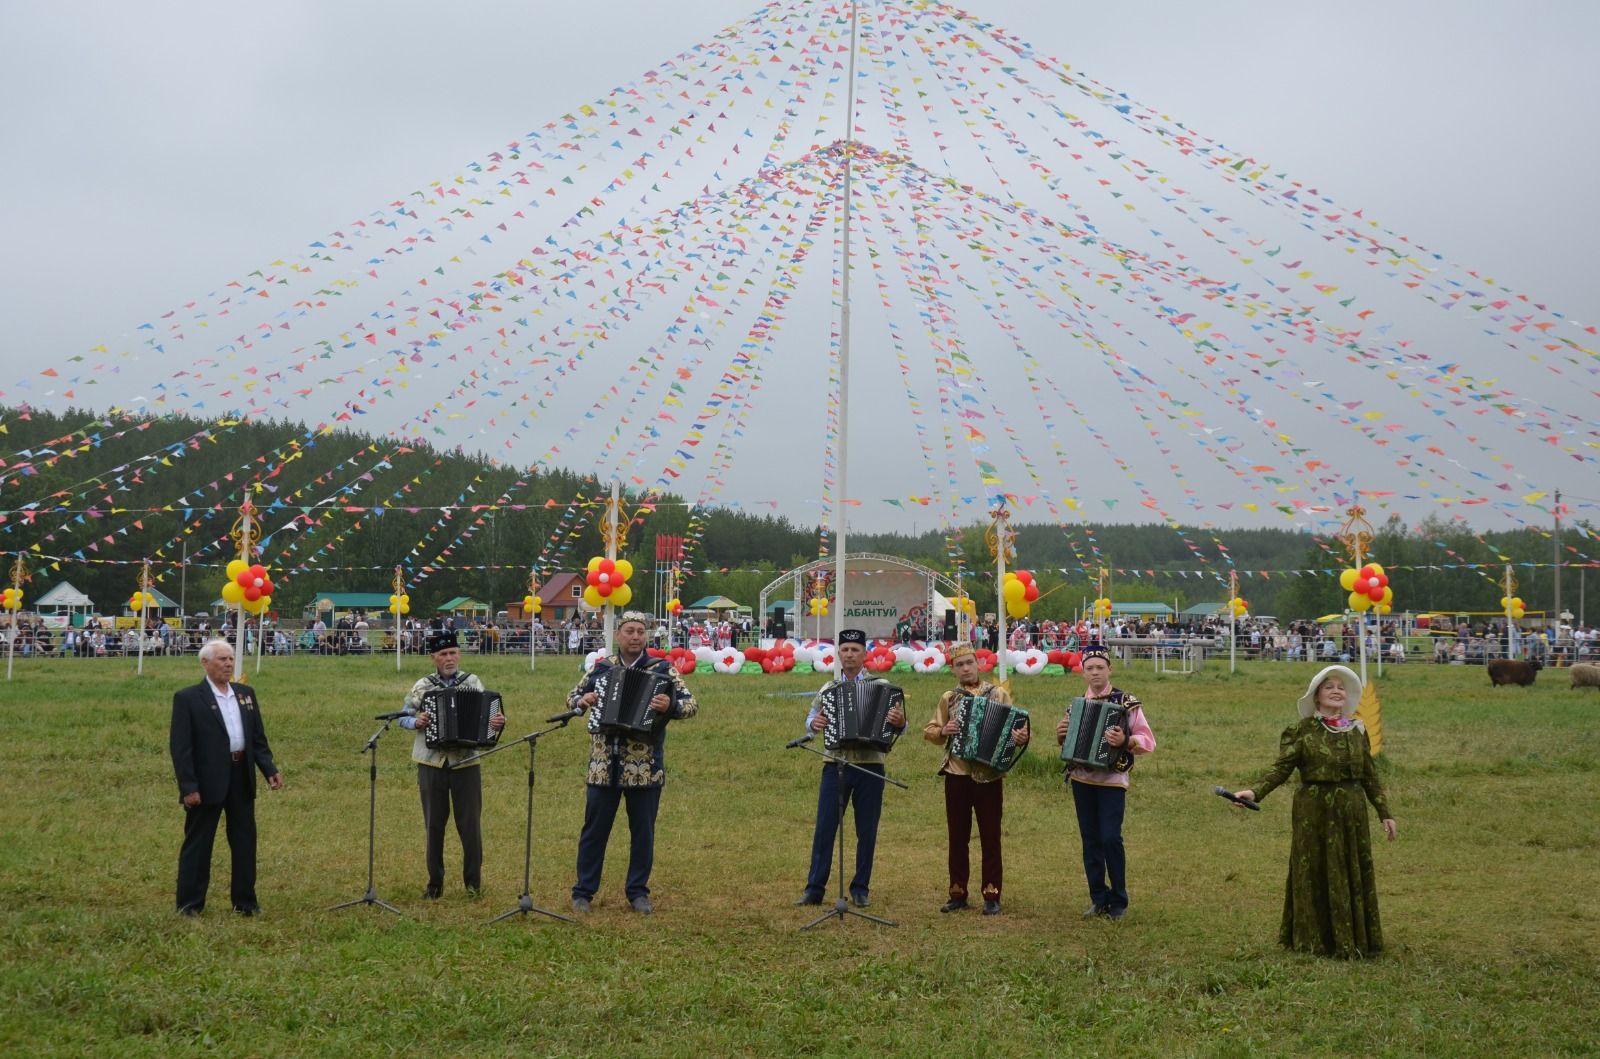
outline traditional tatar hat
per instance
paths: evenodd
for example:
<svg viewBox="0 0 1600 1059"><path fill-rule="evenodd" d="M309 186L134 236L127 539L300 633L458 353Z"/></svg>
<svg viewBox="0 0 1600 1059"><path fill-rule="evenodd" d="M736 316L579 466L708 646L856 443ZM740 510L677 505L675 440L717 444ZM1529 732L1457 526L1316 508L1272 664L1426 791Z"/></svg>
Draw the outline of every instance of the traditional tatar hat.
<svg viewBox="0 0 1600 1059"><path fill-rule="evenodd" d="M850 628L841 630L839 637L839 641L841 645L851 643L865 646L867 639L865 632L859 629Z"/></svg>
<svg viewBox="0 0 1600 1059"><path fill-rule="evenodd" d="M1110 652L1105 645L1098 643L1091 643L1082 647L1080 654L1080 663L1095 657L1103 658L1110 662Z"/></svg>
<svg viewBox="0 0 1600 1059"><path fill-rule="evenodd" d="M643 625L648 629L652 622L652 616L644 612L636 610L630 610L622 613L617 623L618 627L629 622L637 622Z"/></svg>
<svg viewBox="0 0 1600 1059"><path fill-rule="evenodd" d="M1340 676L1346 692L1346 700L1342 713L1342 718L1349 719L1355 717L1363 689L1361 678L1353 671L1344 665L1330 665L1318 672L1312 679L1305 692L1297 702L1300 718L1310 718L1315 712L1315 701L1317 692L1322 683L1331 676Z"/></svg>
<svg viewBox="0 0 1600 1059"><path fill-rule="evenodd" d="M975 655L975 650L969 642L963 641L957 641L951 645L947 656L948 660L951 664L961 658Z"/></svg>
<svg viewBox="0 0 1600 1059"><path fill-rule="evenodd" d="M459 643L457 632L453 629L446 630L436 630L430 633L427 640L427 646L430 653L434 653L451 648L459 648Z"/></svg>

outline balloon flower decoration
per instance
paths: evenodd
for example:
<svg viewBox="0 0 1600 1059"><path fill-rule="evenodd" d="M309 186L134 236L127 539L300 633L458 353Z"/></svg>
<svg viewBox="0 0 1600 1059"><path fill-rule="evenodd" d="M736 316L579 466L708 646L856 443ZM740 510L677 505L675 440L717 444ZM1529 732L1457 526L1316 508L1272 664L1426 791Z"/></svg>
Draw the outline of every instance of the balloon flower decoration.
<svg viewBox="0 0 1600 1059"><path fill-rule="evenodd" d="M1502 610L1508 613L1512 619L1522 619L1525 615L1525 606L1522 597L1502 597L1500 601Z"/></svg>
<svg viewBox="0 0 1600 1059"><path fill-rule="evenodd" d="M137 589L131 596L128 602L129 611L139 612L146 608L155 608L157 604L155 597L150 593Z"/></svg>
<svg viewBox="0 0 1600 1059"><path fill-rule="evenodd" d="M584 600L589 606L597 608L606 604L621 609L631 601L633 593L627 583L633 571L632 563L625 559L611 559L597 556L590 559L587 565L586 585L583 595Z"/></svg>
<svg viewBox="0 0 1600 1059"><path fill-rule="evenodd" d="M1227 605L1231 614L1235 617L1245 617L1248 611L1248 602L1241 597L1236 596L1229 600Z"/></svg>
<svg viewBox="0 0 1600 1059"><path fill-rule="evenodd" d="M229 563L226 570L229 581L222 587L221 596L229 605L241 605L246 612L257 615L261 614L269 607L274 586L265 568L260 564L249 564L237 559Z"/></svg>
<svg viewBox="0 0 1600 1059"><path fill-rule="evenodd" d="M21 608L24 593L19 589L7 587L0 594L0 608L10 611L16 611Z"/></svg>
<svg viewBox="0 0 1600 1059"><path fill-rule="evenodd" d="M1095 619L1102 621L1109 618L1112 612L1112 600L1108 597L1101 597L1093 601L1092 608L1092 612Z"/></svg>
<svg viewBox="0 0 1600 1059"><path fill-rule="evenodd" d="M531 618L538 616L542 611L542 600L541 596L529 594L524 597L523 604L523 614Z"/></svg>
<svg viewBox="0 0 1600 1059"><path fill-rule="evenodd" d="M410 612L410 605L409 594L402 593L400 594L391 594L389 598L388 611L398 616L402 616Z"/></svg>
<svg viewBox="0 0 1600 1059"><path fill-rule="evenodd" d="M813 597L809 602L810 614L814 617L824 617L828 615L829 611L829 599L822 597Z"/></svg>
<svg viewBox="0 0 1600 1059"><path fill-rule="evenodd" d="M1389 613L1392 608L1393 592L1389 585L1389 580L1381 565L1374 563L1369 563L1357 569L1352 568L1341 571L1340 586L1349 592L1348 603L1351 610L1361 613L1371 609L1381 615Z"/></svg>
<svg viewBox="0 0 1600 1059"><path fill-rule="evenodd" d="M1018 570L1013 572L1007 571L1001 591L1008 617L1018 619L1027 617L1031 609L1031 603L1038 599L1040 592L1030 571Z"/></svg>

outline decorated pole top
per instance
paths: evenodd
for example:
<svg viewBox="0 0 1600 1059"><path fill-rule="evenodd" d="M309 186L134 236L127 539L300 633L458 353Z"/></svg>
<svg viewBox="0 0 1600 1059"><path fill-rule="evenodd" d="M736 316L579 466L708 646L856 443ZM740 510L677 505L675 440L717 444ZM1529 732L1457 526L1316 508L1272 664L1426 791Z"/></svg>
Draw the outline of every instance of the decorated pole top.
<svg viewBox="0 0 1600 1059"><path fill-rule="evenodd" d="M1355 565L1360 566L1375 536L1374 527L1365 519L1365 509L1357 504L1346 511L1347 517L1335 537L1348 548Z"/></svg>
<svg viewBox="0 0 1600 1059"><path fill-rule="evenodd" d="M1015 531L1010 522L1010 513L1002 498L996 505L991 514L991 525L985 530L985 539L991 558L998 559L1015 559ZM1003 547L1005 556L1000 553Z"/></svg>

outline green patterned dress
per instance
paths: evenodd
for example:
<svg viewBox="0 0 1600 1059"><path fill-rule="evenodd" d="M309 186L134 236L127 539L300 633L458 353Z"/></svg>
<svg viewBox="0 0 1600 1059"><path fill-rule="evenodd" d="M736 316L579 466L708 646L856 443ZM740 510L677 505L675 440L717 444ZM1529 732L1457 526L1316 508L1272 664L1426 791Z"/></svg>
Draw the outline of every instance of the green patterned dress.
<svg viewBox="0 0 1600 1059"><path fill-rule="evenodd" d="M1370 800L1382 820L1392 817L1373 763L1365 729L1354 725L1335 733L1313 715L1284 730L1278 759L1253 788L1258 802L1300 770L1301 781L1293 800L1291 850L1279 943L1296 950L1346 958L1375 955L1383 949L1366 801Z"/></svg>

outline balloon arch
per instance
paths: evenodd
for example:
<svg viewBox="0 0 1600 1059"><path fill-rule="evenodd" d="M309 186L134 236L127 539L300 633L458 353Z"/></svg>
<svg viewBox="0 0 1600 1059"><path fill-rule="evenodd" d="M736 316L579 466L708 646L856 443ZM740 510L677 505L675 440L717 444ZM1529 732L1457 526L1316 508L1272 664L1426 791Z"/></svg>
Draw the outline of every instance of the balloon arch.
<svg viewBox="0 0 1600 1059"><path fill-rule="evenodd" d="M870 637L891 639L901 621L910 621L917 639L923 637L926 620L933 619L933 638L942 638L943 613L962 592L960 585L950 577L914 561L887 554L860 552L845 555L844 617L848 626L862 628ZM785 572L761 589L757 612L763 622L769 617L769 601L787 585L794 611L783 615L791 636L815 635L832 631L832 620L823 620L840 602L840 594L835 591L836 559L829 556Z"/></svg>

